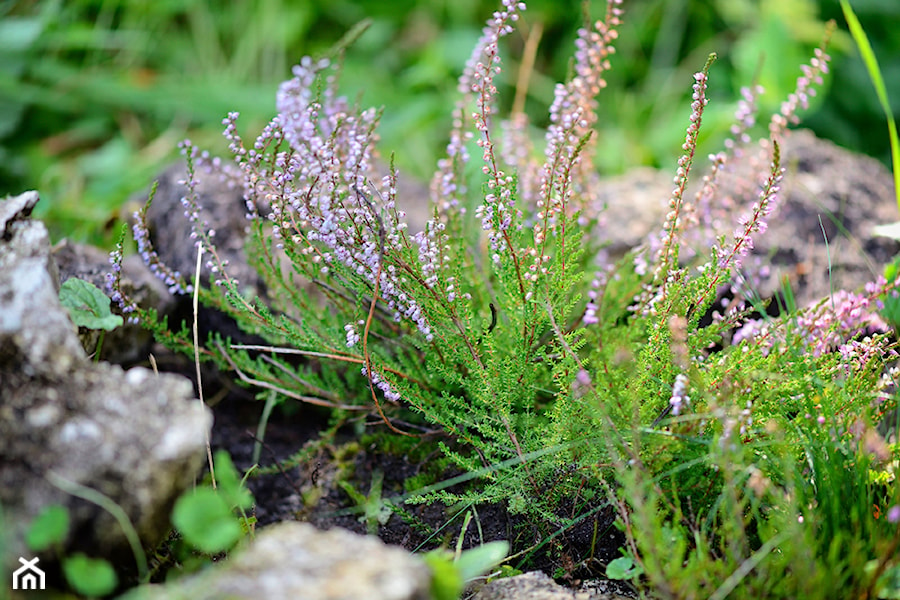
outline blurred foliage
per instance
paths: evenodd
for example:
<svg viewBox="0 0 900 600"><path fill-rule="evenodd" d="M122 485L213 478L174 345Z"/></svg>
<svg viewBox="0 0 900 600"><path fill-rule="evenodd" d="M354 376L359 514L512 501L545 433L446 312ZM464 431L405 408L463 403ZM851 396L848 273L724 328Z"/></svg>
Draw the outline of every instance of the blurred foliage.
<svg viewBox="0 0 900 600"><path fill-rule="evenodd" d="M129 196L148 187L154 176L175 158L176 141L188 136L203 146L225 150L219 138L220 120L230 109L242 112L242 131L256 130L273 115L276 87L302 55L323 53L359 20L371 18L371 27L346 54L342 86L349 95L360 94L363 104L386 107L381 130L384 153L396 152L396 162L404 174L426 182L444 145L458 77L488 15L498 4L493 0L338 0L334 1L246 0L225 4L202 0L16 0L0 3L0 195L36 188L44 197L38 214L49 221L53 233L110 245L118 210ZM672 166L677 158L689 110L691 77L712 50L721 58L713 69L704 135L714 143L726 134L740 86L758 80L768 89L762 109L771 111L792 88L799 68L822 37L825 19L834 18L844 27L837 0L633 0L625 3L626 15L607 89L600 94L601 112L599 169L612 174L636 165ZM545 123L554 83L566 77L575 31L586 19L600 17L605 3L596 0L585 7L579 0L534 0L504 56L505 85L515 86L526 36L541 34L524 106L538 127ZM819 135L887 161L888 147L883 114L848 36L842 30L833 40L834 73L829 94L805 120ZM853 4L881 62L890 97L900 102L899 37L891 35L900 15L897 0L854 0Z"/></svg>

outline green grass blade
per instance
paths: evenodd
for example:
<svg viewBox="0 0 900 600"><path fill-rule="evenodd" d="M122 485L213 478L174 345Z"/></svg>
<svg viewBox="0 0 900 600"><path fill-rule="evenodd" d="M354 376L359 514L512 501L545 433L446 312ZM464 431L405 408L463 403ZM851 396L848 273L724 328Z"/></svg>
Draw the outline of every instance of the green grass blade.
<svg viewBox="0 0 900 600"><path fill-rule="evenodd" d="M892 163L898 210L900 210L900 142L895 121L889 103L887 93L877 60L867 37L848 0L840 0L847 23L865 64L876 91L877 96L887 118L892 155Z"/></svg>

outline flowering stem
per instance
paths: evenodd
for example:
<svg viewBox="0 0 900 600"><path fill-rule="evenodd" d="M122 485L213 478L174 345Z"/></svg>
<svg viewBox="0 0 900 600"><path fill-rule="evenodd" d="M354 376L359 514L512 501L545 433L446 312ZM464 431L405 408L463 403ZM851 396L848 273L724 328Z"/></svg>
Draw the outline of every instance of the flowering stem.
<svg viewBox="0 0 900 600"><path fill-rule="evenodd" d="M368 349L368 337L375 310L379 292L381 274L383 267L383 259L385 240L385 230L383 220L377 213L369 200L360 190L356 189L357 196L367 204L378 224L379 245L377 257L377 267L374 278L373 291L362 338L363 353L370 392L377 411L382 420L393 432L407 436L414 435L396 428L385 415L375 392L371 359Z"/></svg>
<svg viewBox="0 0 900 600"><path fill-rule="evenodd" d="M690 124L687 129L685 141L682 147L685 153L679 160L675 181L676 185L670 200L670 211L667 216L664 228L665 238L658 257L655 278L661 286L660 298L665 298L665 290L670 268L677 266L679 245L676 241L680 227L680 214L682 209L684 192L687 184L695 153L704 110L708 102L706 95L709 69L718 56L712 52L708 57L703 70L694 74L695 81Z"/></svg>

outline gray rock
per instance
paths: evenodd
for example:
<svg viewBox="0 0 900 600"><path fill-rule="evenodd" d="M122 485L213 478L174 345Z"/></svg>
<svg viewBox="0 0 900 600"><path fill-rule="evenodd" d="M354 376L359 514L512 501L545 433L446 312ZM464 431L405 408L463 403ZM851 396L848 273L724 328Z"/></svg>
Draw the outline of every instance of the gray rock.
<svg viewBox="0 0 900 600"><path fill-rule="evenodd" d="M143 367L129 370L89 360L79 342L75 328L58 299L47 232L42 223L28 220L23 212L8 210L12 201L0 201L0 212L16 212L15 218L6 218L4 239L0 240L0 502L4 509L7 561L18 555L30 555L23 542L28 524L49 504L67 507L71 521L68 538L61 549L65 554L78 551L119 562L132 560L121 528L108 511L69 493L80 486L102 493L122 509L146 545L155 544L168 530L168 516L174 499L193 481L203 462L206 437L211 426L211 413L194 398L191 382L176 375L157 375Z"/></svg>
<svg viewBox="0 0 900 600"><path fill-rule="evenodd" d="M26 221L30 216L39 199L38 193L34 191L28 191L17 196L4 198L2 203L0 203L0 238L4 241L9 241L15 233L13 228L16 223Z"/></svg>
<svg viewBox="0 0 900 600"><path fill-rule="evenodd" d="M27 377L47 375L66 371L87 361L75 334L75 328L64 309L55 311L51 308L58 305L58 273L50 256L47 230L42 223L26 220L20 216L5 219L3 239L0 243L0 362L0 368L19 367L19 375ZM19 202L20 196L0 202L0 206ZM30 192L22 195L33 194L36 202L37 194ZM30 213L30 208L23 207L23 211Z"/></svg>
<svg viewBox="0 0 900 600"><path fill-rule="evenodd" d="M873 158L853 153L825 140L818 139L809 131L801 130L784 139L783 164L787 170L783 186L784 196L769 221L769 230L760 237L754 252L762 256L770 256L775 271L762 291L769 295L779 288L781 277L786 277L798 293L798 305L803 306L829 296L832 290L857 290L877 277L900 249L900 244L891 239L875 236L872 231L875 226L890 224L899 219L892 177L886 168Z"/></svg>
<svg viewBox="0 0 900 600"><path fill-rule="evenodd" d="M829 295L832 289L856 290L875 278L900 249L900 244L892 240L873 236L872 227L896 222L898 217L892 177L883 165L872 158L852 153L805 130L795 130L782 139L782 165L787 169L775 212L768 218L768 231L755 237L753 255L772 267L770 273L761 283L759 291L765 299L780 289L783 277L790 282L799 307L816 302ZM673 187L671 172L643 168L603 181L600 201L608 206L597 234L611 243L609 251L612 256L620 256L645 240L648 234L660 230L667 211L667 203ZM721 225L721 232L729 240L740 216L750 205L742 207ZM696 182L687 191L686 198L693 198L697 188ZM728 186L721 191L720 198L728 193ZM694 169L704 169L699 160ZM699 248L705 256L709 248Z"/></svg>
<svg viewBox="0 0 900 600"><path fill-rule="evenodd" d="M576 590L559 585L552 578L541 572L530 572L518 576L495 580L483 586L470 600L631 600L632 596L624 596L610 590L613 586L604 581L589 585L583 585L580 589Z"/></svg>
<svg viewBox="0 0 900 600"><path fill-rule="evenodd" d="M426 600L430 598L431 571L421 560L401 549L388 546L376 538L356 534L338 528L322 532L307 523L283 522L259 532L247 547L232 554L227 560L196 575L186 577L169 584L138 588L119 600L217 600L222 598L255 600L262 597L268 600Z"/></svg>
<svg viewBox="0 0 900 600"><path fill-rule="evenodd" d="M262 291L262 279L249 264L244 250L248 224L242 190L232 186L218 176L198 173L197 201L200 208L200 219L216 232L214 239L220 259L228 261L230 275L240 281L242 289L254 296ZM197 257L197 251L191 236L191 225L181 201L187 191L183 182L188 178L184 164L176 164L158 176L156 191L146 215L151 241L162 262L170 268L178 272L189 281L193 281ZM201 280L208 283L208 270L205 265L208 255L203 261L204 265L201 272Z"/></svg>

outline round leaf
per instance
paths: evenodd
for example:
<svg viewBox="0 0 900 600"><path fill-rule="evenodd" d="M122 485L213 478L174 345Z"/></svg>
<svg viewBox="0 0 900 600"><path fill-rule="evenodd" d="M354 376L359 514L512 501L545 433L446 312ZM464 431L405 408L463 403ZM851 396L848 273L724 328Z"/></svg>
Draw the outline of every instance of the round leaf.
<svg viewBox="0 0 900 600"><path fill-rule="evenodd" d="M183 535L186 542L203 552L213 554L230 549L239 540L243 533L240 523L233 513L226 500L214 490L207 488L199 488L194 493L181 496L176 503L172 515L172 522Z"/></svg>
<svg viewBox="0 0 900 600"><path fill-rule="evenodd" d="M609 579L626 580L634 578L640 575L642 571L634 562L631 557L620 557L612 561L607 565L606 574Z"/></svg>
<svg viewBox="0 0 900 600"><path fill-rule="evenodd" d="M107 561L88 557L82 554L76 554L65 559L62 564L63 570L66 578L72 588L79 593L85 596L97 597L107 595L114 591L118 583L116 573Z"/></svg>
<svg viewBox="0 0 900 600"><path fill-rule="evenodd" d="M52 505L45 508L35 519L31 524L26 534L26 542L29 548L36 552L43 551L54 544L61 543L65 540L69 527L69 516L67 511L63 506Z"/></svg>

